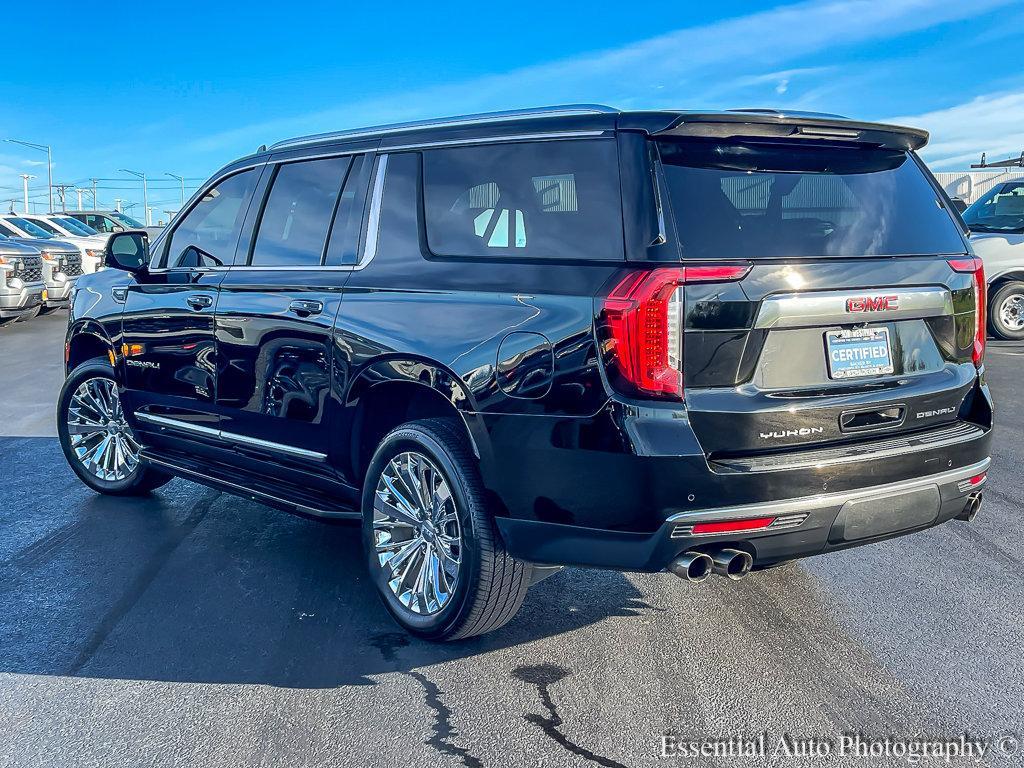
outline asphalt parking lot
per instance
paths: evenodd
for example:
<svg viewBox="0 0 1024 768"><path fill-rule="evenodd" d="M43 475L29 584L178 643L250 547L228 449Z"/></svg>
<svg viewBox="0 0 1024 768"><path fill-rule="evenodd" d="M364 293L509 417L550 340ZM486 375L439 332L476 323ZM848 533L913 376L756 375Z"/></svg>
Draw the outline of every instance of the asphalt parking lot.
<svg viewBox="0 0 1024 768"><path fill-rule="evenodd" d="M762 765L765 761L660 757L663 732L706 738L743 734L831 739L852 731L871 737L991 738L1022 733L1024 606L1021 551L1024 448L1024 344L995 343L989 349L986 367L997 399L999 426L983 511L972 525L956 521L912 537L792 564L733 583L718 578L693 586L669 574L635 575L568 569L533 588L520 615L504 630L465 643L438 646L411 640L397 632L365 581L356 527L312 522L176 479L146 500L107 499L89 492L66 467L54 434L53 405L60 384L65 312L0 330L0 714L1 766L392 766ZM900 758L839 759L772 759L773 765L906 765ZM1002 754L993 747L980 764L1020 766L1023 753Z"/></svg>

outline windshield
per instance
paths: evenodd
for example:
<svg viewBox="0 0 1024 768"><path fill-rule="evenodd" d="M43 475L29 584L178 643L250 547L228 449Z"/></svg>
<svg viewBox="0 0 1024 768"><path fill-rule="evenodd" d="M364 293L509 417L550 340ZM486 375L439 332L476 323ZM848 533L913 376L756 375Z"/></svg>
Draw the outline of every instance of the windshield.
<svg viewBox="0 0 1024 768"><path fill-rule="evenodd" d="M98 231L89 226L84 224L73 218L69 217L58 217L58 220L63 228L71 232L77 233L83 236L89 236L99 234Z"/></svg>
<svg viewBox="0 0 1024 768"><path fill-rule="evenodd" d="M684 258L844 257L883 255L952 254L966 251L960 231L921 168L909 154L898 150L714 140L658 141L664 173Z"/></svg>
<svg viewBox="0 0 1024 768"><path fill-rule="evenodd" d="M110 214L111 217L131 228L142 228L144 225L131 217L118 211Z"/></svg>
<svg viewBox="0 0 1024 768"><path fill-rule="evenodd" d="M1024 181L997 185L964 211L962 215L969 228L975 232L1024 232Z"/></svg>
<svg viewBox="0 0 1024 768"><path fill-rule="evenodd" d="M52 235L60 235L65 234L50 223L44 220L34 218L32 219L24 219L28 223L33 224Z"/></svg>
<svg viewBox="0 0 1024 768"><path fill-rule="evenodd" d="M6 220L31 237L46 239L50 239L52 235L40 227L25 219L18 217L11 217Z"/></svg>

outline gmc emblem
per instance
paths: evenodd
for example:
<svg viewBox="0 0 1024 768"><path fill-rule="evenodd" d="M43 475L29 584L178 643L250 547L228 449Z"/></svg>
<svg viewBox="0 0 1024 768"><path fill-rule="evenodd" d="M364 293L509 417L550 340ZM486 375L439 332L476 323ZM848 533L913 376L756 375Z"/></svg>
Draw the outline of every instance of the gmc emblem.
<svg viewBox="0 0 1024 768"><path fill-rule="evenodd" d="M898 309L898 303L899 299L898 295L890 295L888 296L864 297L851 298L847 299L846 308L847 312L862 312L881 311L893 309Z"/></svg>

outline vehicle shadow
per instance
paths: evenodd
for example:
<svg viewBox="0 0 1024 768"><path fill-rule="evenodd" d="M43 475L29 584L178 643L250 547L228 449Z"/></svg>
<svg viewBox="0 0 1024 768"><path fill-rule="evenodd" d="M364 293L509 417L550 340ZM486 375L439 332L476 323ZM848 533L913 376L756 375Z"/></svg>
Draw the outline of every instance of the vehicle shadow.
<svg viewBox="0 0 1024 768"><path fill-rule="evenodd" d="M619 573L564 571L533 587L521 612L507 627L486 636L452 644L433 644L407 638L390 619L369 584L362 557L358 526L307 520L179 480L141 500L96 496L79 484L61 459L55 439L0 439L0 450L18 452L24 470L13 479L15 504L0 516L0 672L185 682L250 683L309 688L371 683L374 674L409 670L573 631L612 615L632 615L651 609L629 580Z"/></svg>

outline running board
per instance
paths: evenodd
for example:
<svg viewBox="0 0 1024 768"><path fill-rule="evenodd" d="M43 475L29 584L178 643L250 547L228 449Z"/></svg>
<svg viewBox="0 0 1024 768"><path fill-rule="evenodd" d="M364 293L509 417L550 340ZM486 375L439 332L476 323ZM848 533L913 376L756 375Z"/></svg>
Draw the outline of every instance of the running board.
<svg viewBox="0 0 1024 768"><path fill-rule="evenodd" d="M210 474L199 469L187 466L185 461L170 458L144 449L141 455L147 462L159 468L163 468L175 475L216 489L300 515L326 520L358 520L362 518L361 512L341 505L332 509L312 499L290 500L266 491L260 490L246 483L246 479L242 473L235 471L232 479ZM299 491L288 487L289 491Z"/></svg>

